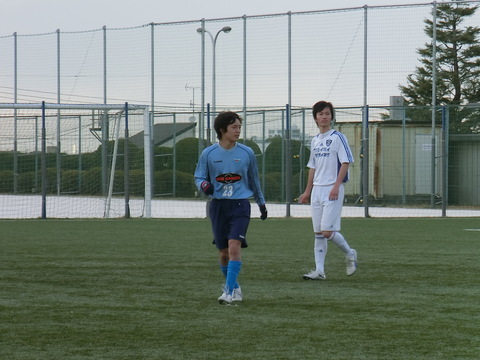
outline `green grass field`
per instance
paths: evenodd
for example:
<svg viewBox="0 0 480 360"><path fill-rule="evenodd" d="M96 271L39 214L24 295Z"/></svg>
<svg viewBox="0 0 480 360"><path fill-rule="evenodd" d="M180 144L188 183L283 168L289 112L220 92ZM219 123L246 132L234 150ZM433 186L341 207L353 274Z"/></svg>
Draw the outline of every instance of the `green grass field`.
<svg viewBox="0 0 480 360"><path fill-rule="evenodd" d="M353 277L346 277L342 253L332 244L328 244L327 281L304 281L301 275L313 268L313 239L310 219L284 219L252 220L248 236L250 247L243 252L244 264L240 278L245 301L237 306L221 306L217 302L223 280L217 265L217 252L211 241L210 223L206 220L169 220L147 219L117 220L33 220L1 221L0 287L0 359L129 359L473 359L480 357L480 289L478 280L480 244L479 219L437 218L433 219L344 219L342 233L359 254L359 270Z"/></svg>

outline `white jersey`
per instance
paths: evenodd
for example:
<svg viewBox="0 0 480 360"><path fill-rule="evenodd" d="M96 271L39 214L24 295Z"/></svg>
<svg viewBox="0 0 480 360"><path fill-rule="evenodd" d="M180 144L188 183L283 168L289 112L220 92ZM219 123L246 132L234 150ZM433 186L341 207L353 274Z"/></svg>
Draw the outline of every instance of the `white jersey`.
<svg viewBox="0 0 480 360"><path fill-rule="evenodd" d="M307 167L315 169L315 174L313 180L313 185L322 186L331 185L335 183L337 178L340 167L342 163L353 163L354 159L346 137L340 132L332 129L325 133L320 133L312 139L310 156ZM343 181L344 182L348 182L348 172Z"/></svg>

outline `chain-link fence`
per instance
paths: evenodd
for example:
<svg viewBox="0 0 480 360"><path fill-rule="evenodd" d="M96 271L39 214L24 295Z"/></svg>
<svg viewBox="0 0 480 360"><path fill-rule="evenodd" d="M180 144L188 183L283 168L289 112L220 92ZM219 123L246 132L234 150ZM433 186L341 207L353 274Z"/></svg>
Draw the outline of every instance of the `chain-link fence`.
<svg viewBox="0 0 480 360"><path fill-rule="evenodd" d="M193 175L199 153L208 143L197 136L195 123L187 121L193 113L160 113L153 115L145 105L62 105L44 104L0 104L0 118L2 129L0 137L0 183L1 217L46 217L46 202L49 206L49 217L162 217L169 216L196 217L205 215L201 204L205 199L194 188ZM480 134L453 134L448 131L450 118L465 110L458 107L437 108L438 120L433 128L427 121L413 120L406 115L410 112L424 112L424 107L366 107L336 108L335 128L347 136L355 161L350 167L350 180L346 185L346 213L369 216L372 208L378 217L389 208L403 208L402 216L431 216L422 209L435 209L434 216L447 215L447 209L480 209L479 174ZM253 149L257 157L263 191L268 204L282 204L271 212L272 216L308 216L308 208L296 204L296 197L303 192L306 183L310 141L318 132L309 108L281 109L247 111L244 122L248 124L243 141ZM469 112L479 114L480 106L469 106ZM400 118L391 118L391 114L401 114Z"/></svg>

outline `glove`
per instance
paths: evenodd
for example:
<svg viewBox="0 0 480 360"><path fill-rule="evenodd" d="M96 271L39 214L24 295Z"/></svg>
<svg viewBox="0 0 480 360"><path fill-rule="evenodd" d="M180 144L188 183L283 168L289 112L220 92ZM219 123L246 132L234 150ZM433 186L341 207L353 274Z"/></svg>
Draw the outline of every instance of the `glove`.
<svg viewBox="0 0 480 360"><path fill-rule="evenodd" d="M213 193L213 187L211 183L207 181L203 181L201 184L201 189L205 195L212 195Z"/></svg>
<svg viewBox="0 0 480 360"><path fill-rule="evenodd" d="M260 220L264 220L267 219L267 210L265 204L264 205L260 205L259 207L261 214L260 218L262 219Z"/></svg>

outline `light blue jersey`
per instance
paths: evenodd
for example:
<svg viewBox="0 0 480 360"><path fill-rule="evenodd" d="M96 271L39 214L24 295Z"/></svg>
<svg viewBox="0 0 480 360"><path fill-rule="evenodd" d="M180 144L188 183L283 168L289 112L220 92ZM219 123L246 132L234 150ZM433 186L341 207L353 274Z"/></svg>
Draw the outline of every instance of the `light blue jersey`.
<svg viewBox="0 0 480 360"><path fill-rule="evenodd" d="M261 190L256 159L253 150L247 146L238 143L231 149L225 149L217 143L205 148L201 155L195 171L194 178L196 186L200 191L202 182L207 181L211 183L214 188L214 192L211 197L217 199L248 199L253 197L258 205L265 205L265 199Z"/></svg>

